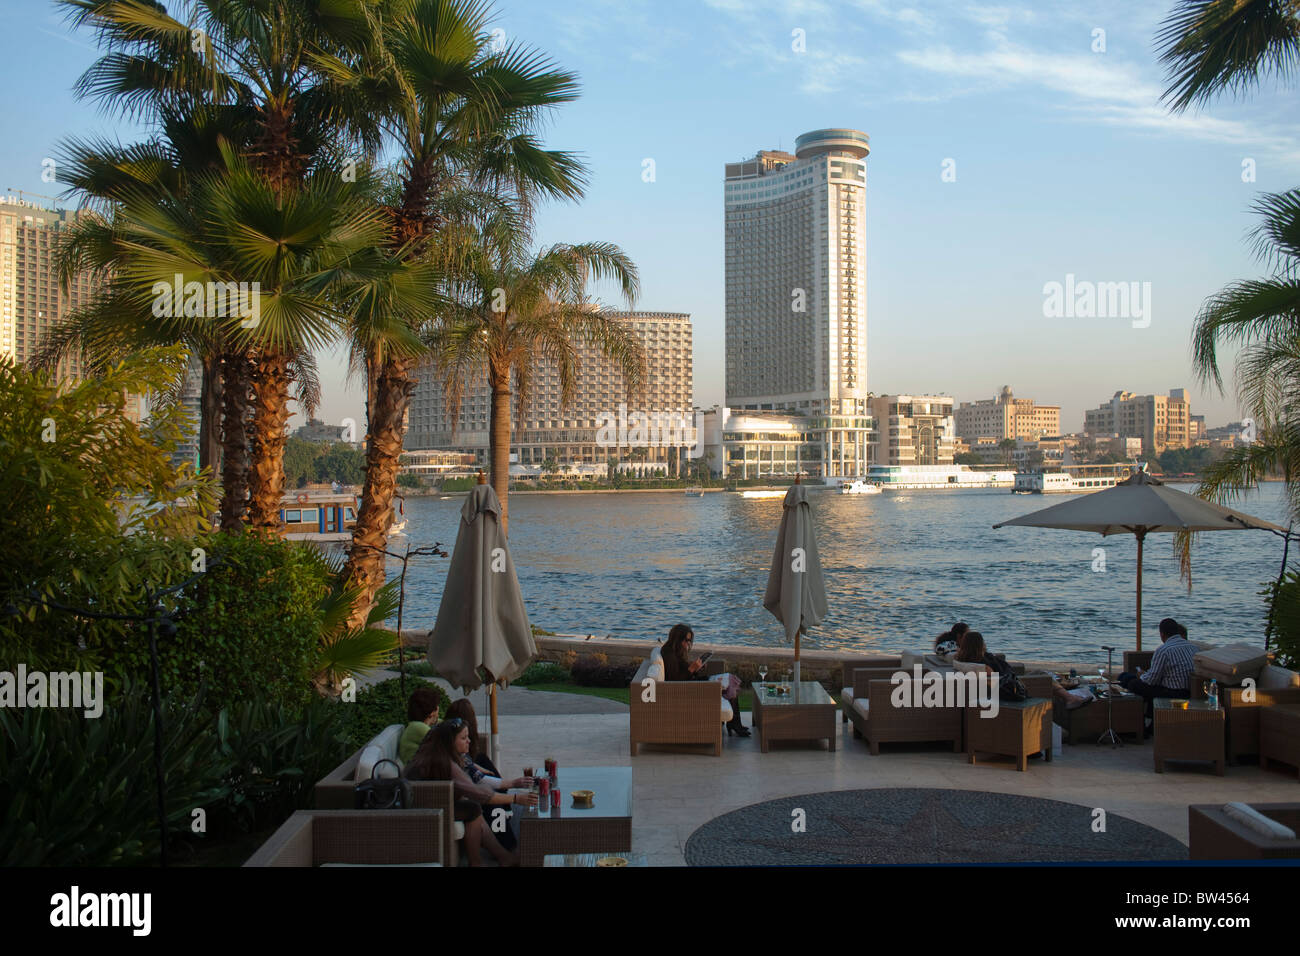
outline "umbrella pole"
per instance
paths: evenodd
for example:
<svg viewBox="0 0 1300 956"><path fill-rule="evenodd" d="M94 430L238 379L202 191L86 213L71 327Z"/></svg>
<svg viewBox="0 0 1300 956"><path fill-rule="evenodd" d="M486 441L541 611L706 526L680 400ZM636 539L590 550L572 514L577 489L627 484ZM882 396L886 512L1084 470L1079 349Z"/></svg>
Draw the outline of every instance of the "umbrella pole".
<svg viewBox="0 0 1300 956"><path fill-rule="evenodd" d="M497 690L496 682L492 682L488 687L489 700L490 722L490 738L491 758L494 763L499 765L499 746L498 723Z"/></svg>
<svg viewBox="0 0 1300 956"><path fill-rule="evenodd" d="M1136 533L1137 541L1137 564L1136 587L1136 650L1140 652L1142 648L1142 586L1143 564L1143 552L1145 531L1140 531Z"/></svg>
<svg viewBox="0 0 1300 956"><path fill-rule="evenodd" d="M805 629L802 625L796 633L794 651L793 681L797 686L800 681L801 677L800 650L800 639L803 633L805 633Z"/></svg>

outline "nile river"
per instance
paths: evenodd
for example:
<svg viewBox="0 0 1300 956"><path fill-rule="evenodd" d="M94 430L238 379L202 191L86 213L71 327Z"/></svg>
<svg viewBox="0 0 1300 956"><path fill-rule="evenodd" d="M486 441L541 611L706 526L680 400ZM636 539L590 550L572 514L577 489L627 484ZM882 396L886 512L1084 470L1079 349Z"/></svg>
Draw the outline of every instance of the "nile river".
<svg viewBox="0 0 1300 956"><path fill-rule="evenodd" d="M1134 646L1135 538L1033 528L991 529L995 523L1069 499L1066 495L1022 496L1003 491L890 493L866 497L817 492L812 499L830 610L824 624L810 631L806 648L895 651L924 646L953 621L964 620L983 633L991 648L1014 657L1101 663L1100 645ZM510 500L510 546L531 621L543 629L652 642L679 620L692 625L699 641L779 646L783 631L761 604L781 510L781 499L749 500L725 491L688 499L679 491L656 493L515 495ZM1201 534L1193 550L1193 591L1180 582L1170 534L1147 537L1144 578L1144 646L1157 646L1156 624L1169 615L1186 625L1193 640L1261 642L1265 612L1260 583L1277 577L1282 553L1282 538L1263 530ZM405 510L411 545L454 544L463 497L408 499ZM408 575L404 628L432 627L442 592L447 558L417 558ZM1283 524L1283 487L1275 482L1242 500L1238 509ZM1094 571L1096 547L1105 548L1105 571Z"/></svg>

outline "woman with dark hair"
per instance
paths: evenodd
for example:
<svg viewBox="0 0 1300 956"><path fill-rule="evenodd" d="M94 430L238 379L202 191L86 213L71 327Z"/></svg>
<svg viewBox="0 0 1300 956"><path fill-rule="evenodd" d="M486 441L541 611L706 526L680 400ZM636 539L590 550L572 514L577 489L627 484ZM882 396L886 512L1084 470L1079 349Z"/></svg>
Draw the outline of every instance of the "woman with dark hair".
<svg viewBox="0 0 1300 956"><path fill-rule="evenodd" d="M743 737L751 736L750 731L743 725L738 698L741 681L733 675L725 674L710 677L705 671L703 657L690 662L689 655L694 642L694 631L682 622L671 628L661 652L665 670L665 679L669 681L718 680L722 685L722 697L730 702L733 717L726 725L729 736L733 734Z"/></svg>
<svg viewBox="0 0 1300 956"><path fill-rule="evenodd" d="M531 805L537 804L537 795L530 792L512 793L496 790L484 783L475 783L462 767L469 750L469 729L461 718L453 718L440 723L430 732L405 770L408 779L452 781L455 794L454 815L456 820L464 823L466 854L470 867L481 865L480 852L484 845L501 866L518 866L518 855L504 848L484 821L482 806ZM510 782L510 786L530 786L526 777Z"/></svg>
<svg viewBox="0 0 1300 956"><path fill-rule="evenodd" d="M937 652L941 644L948 642L955 643L959 648L962 639L969 630L969 626L964 622L959 622L952 625L949 630L939 635L935 640L935 649Z"/></svg>
<svg viewBox="0 0 1300 956"><path fill-rule="evenodd" d="M408 722L401 735L398 745L398 758L403 763L410 762L432 726L438 721L441 696L434 687L420 687L413 692L408 700L407 713Z"/></svg>
<svg viewBox="0 0 1300 956"><path fill-rule="evenodd" d="M1016 677L1014 670L1001 656L990 654L980 632L967 631L961 643L956 660L969 663L984 663L987 673L998 675L999 683L1009 674L1011 679ZM1075 709L1091 701L1091 696L1084 693L1073 694L1059 683L1056 679L1052 678L1053 696L1060 699L1068 709Z"/></svg>
<svg viewBox="0 0 1300 956"><path fill-rule="evenodd" d="M476 713L473 708L471 701L467 698L461 698L449 705L445 715L447 719L459 718L464 721L469 731L469 747L468 754L472 756L474 762L484 769L489 776L498 778L502 776L494 764L481 747Z"/></svg>

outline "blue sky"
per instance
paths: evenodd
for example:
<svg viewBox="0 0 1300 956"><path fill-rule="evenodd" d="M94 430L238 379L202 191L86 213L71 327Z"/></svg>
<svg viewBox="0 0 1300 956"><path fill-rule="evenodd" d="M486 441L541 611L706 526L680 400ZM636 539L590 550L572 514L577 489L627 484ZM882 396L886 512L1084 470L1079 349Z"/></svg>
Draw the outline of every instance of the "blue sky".
<svg viewBox="0 0 1300 956"><path fill-rule="evenodd" d="M498 2L497 27L581 76L584 96L550 116L544 131L549 146L580 151L590 168L590 186L582 203L547 207L539 218L538 242L605 240L620 244L638 264L643 285L638 308L691 312L695 325L697 403L723 402L723 166L765 148L790 147L801 132L832 125L859 128L872 136L868 173L868 387L878 393L939 391L964 401L990 397L1006 383L1020 396L1061 405L1064 430L1082 430L1083 412L1122 388L1146 394L1184 385L1211 426L1239 417L1235 399L1200 387L1190 369L1188 332L1201 301L1231 281L1263 274L1244 241L1255 220L1249 208L1260 192L1285 190L1300 183L1300 143L1294 92L1268 81L1244 99L1221 98L1208 109L1174 115L1158 103L1164 82L1153 39L1172 2L988 4L927 2L716 0L579 0L545 3ZM65 136L116 132L119 124L71 96L70 86L95 55L89 36L72 36L53 6L42 0L7 0L0 69L10 105L10 136L0 143L2 185L48 194L39 165ZM1069 274L1079 281L1151 283L1151 323L1143 329L1124 318L1045 318L1043 286ZM325 419L360 415L361 391L338 358L322 361ZM1255 182L1242 182L1243 160L1254 161ZM655 181L642 181L646 158L655 160ZM943 181L944 160L953 160L956 180Z"/></svg>

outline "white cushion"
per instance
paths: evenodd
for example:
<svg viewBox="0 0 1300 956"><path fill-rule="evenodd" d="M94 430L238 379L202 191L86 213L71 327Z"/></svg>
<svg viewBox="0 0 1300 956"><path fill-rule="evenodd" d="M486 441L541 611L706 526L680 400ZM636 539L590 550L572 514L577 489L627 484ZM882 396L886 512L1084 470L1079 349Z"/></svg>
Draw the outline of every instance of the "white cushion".
<svg viewBox="0 0 1300 956"><path fill-rule="evenodd" d="M842 693L842 701L851 704L854 698L854 689L851 685L843 688Z"/></svg>
<svg viewBox="0 0 1300 956"><path fill-rule="evenodd" d="M1237 802L1224 805L1223 811L1226 816L1259 834L1277 840L1296 840L1295 831L1268 817L1246 804Z"/></svg>
<svg viewBox="0 0 1300 956"><path fill-rule="evenodd" d="M729 722L733 716L733 712L729 702L724 698L721 702L721 718L722 722Z"/></svg>
<svg viewBox="0 0 1300 956"><path fill-rule="evenodd" d="M360 781L371 779L374 766L385 757L382 749L372 742L362 749L358 762L355 776L355 780Z"/></svg>
<svg viewBox="0 0 1300 956"><path fill-rule="evenodd" d="M864 717L868 717L870 703L868 699L864 698L858 698L853 701L852 707L860 714Z"/></svg>
<svg viewBox="0 0 1300 956"><path fill-rule="evenodd" d="M661 681L665 680L666 673L660 646L656 646L651 653L646 677L647 676L656 681Z"/></svg>
<svg viewBox="0 0 1300 956"><path fill-rule="evenodd" d="M986 669L986 665L981 662L967 662L954 660L953 666L956 671L962 673L984 673Z"/></svg>
<svg viewBox="0 0 1300 956"><path fill-rule="evenodd" d="M1263 667L1268 663L1267 656L1263 649L1257 646L1239 643L1196 653L1194 657L1195 673L1199 676L1216 678L1225 683L1240 684L1244 678L1257 678Z"/></svg>
<svg viewBox="0 0 1300 956"><path fill-rule="evenodd" d="M1269 664L1262 669L1257 680L1257 687L1262 690L1277 689L1300 686L1300 673L1275 665Z"/></svg>
<svg viewBox="0 0 1300 956"><path fill-rule="evenodd" d="M1066 690L1072 700L1066 704L1067 710L1075 709L1082 706L1091 700L1095 699L1094 694L1091 688L1086 686L1075 689Z"/></svg>
<svg viewBox="0 0 1300 956"><path fill-rule="evenodd" d="M398 756L398 747L405 724L392 724L386 728L369 741L369 745L374 745L380 748L384 758L396 760Z"/></svg>

